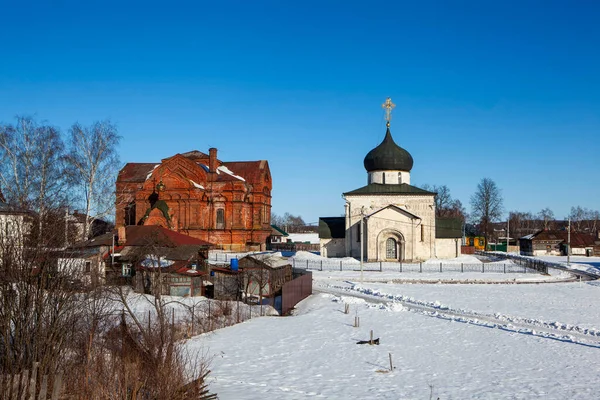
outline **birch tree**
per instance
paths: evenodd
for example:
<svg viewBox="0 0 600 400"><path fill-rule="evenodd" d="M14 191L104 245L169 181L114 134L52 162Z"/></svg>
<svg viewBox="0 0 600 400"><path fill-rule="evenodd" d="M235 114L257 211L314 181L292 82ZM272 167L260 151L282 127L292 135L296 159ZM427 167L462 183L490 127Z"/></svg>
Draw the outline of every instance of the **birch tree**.
<svg viewBox="0 0 600 400"><path fill-rule="evenodd" d="M102 218L112 214L114 203L114 192L116 177L120 164L117 149L120 139L115 125L108 120L96 122L89 126L83 126L77 123L72 126L69 132L68 152L66 158L67 175L74 190L75 200L82 204L85 216L85 222L81 240L86 240L90 232L91 224L93 220L92 215L97 218Z"/></svg>
<svg viewBox="0 0 600 400"><path fill-rule="evenodd" d="M63 166L64 144L58 129L45 123L38 123L34 118L18 116L15 124L0 125L0 185L6 197L7 202L22 210L35 211L38 219L37 236L38 242L42 238L44 229L44 221L49 210L58 208L64 204L65 183Z"/></svg>

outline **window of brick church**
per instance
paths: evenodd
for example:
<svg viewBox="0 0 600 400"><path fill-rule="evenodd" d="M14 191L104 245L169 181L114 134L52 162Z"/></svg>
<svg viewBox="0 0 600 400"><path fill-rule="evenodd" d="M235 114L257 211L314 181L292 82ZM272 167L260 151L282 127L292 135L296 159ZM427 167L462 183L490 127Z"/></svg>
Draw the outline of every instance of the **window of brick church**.
<svg viewBox="0 0 600 400"><path fill-rule="evenodd" d="M216 229L224 229L225 227L224 210L222 209L217 209L216 220Z"/></svg>

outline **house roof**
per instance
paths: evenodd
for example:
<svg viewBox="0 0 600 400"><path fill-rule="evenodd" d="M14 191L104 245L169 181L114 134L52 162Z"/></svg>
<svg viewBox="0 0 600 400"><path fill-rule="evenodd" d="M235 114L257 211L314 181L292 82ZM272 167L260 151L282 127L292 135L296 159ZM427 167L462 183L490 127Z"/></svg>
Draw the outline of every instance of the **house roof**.
<svg viewBox="0 0 600 400"><path fill-rule="evenodd" d="M262 255L264 256L248 255L242 258L252 259L263 265L267 267L274 268L280 268L286 266L291 265L291 262L287 259L279 256L269 255Z"/></svg>
<svg viewBox="0 0 600 400"><path fill-rule="evenodd" d="M520 239L526 240L539 241L556 241L559 243L567 243L569 240L569 236L567 231L559 230L543 230L534 234L526 236ZM570 237L570 241L571 247L591 247L595 245L596 239L594 235L576 232L571 232Z"/></svg>
<svg viewBox="0 0 600 400"><path fill-rule="evenodd" d="M151 244L161 245L167 247L174 247L188 245L211 247L214 244L180 233L176 232L160 226L150 225L135 225L126 227L126 246L145 246Z"/></svg>
<svg viewBox="0 0 600 400"><path fill-rule="evenodd" d="M320 239L326 239L345 238L345 217L320 217L319 222L318 231Z"/></svg>
<svg viewBox="0 0 600 400"><path fill-rule="evenodd" d="M212 247L214 244L180 233L176 232L160 226L152 225L135 225L125 227L126 239L125 246L139 247L153 245L161 247L173 248L185 246L192 246L197 249L199 247ZM116 229L114 232L101 235L85 242L79 243L76 247L112 246L113 242L113 236L117 233ZM115 246L119 238L115 237Z"/></svg>
<svg viewBox="0 0 600 400"><path fill-rule="evenodd" d="M271 235L272 236L289 236L289 234L280 228L276 225L271 225L272 230Z"/></svg>
<svg viewBox="0 0 600 400"><path fill-rule="evenodd" d="M27 212L20 210L17 209L5 202L0 200L0 214L8 214L12 215L27 214Z"/></svg>
<svg viewBox="0 0 600 400"><path fill-rule="evenodd" d="M351 195L363 195L386 194L413 195L426 195L435 196L435 193L404 183L402 184L386 184L370 183L370 184L355 190L344 193L344 196Z"/></svg>

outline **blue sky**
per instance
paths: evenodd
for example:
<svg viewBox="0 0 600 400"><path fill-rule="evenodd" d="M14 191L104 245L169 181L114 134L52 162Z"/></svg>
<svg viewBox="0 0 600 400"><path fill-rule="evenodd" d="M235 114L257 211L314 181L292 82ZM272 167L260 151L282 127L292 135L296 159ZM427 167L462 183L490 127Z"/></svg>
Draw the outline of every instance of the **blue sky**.
<svg viewBox="0 0 600 400"><path fill-rule="evenodd" d="M506 210L533 211L549 206L559 219L567 215L572 205L599 209L598 158L600 147L600 2L591 1L442 1L402 2L307 1L151 2L17 2L0 0L0 121L9 123L16 114L34 115L66 131L73 122L87 123L108 117L117 124L123 138L119 151L123 162L153 162L180 152L217 147L223 161L268 159L273 177L273 211L300 215L308 222L316 222L320 216L337 216L343 213L342 193L365 185L367 176L362 164L364 156L382 140L386 129L380 104L390 95L396 105L391 126L393 137L416 159L411 176L413 184L444 184L469 208L469 199L482 177L492 178L502 190Z"/></svg>

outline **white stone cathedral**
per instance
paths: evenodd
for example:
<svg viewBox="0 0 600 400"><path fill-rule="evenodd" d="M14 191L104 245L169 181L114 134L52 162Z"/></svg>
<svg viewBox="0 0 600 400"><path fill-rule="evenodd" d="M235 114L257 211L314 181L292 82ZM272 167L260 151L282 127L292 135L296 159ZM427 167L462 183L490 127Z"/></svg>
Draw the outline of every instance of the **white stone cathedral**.
<svg viewBox="0 0 600 400"><path fill-rule="evenodd" d="M367 185L343 194L345 201L345 217L328 217L320 218L319 229L321 255L328 257L337 257L348 256L371 261L419 261L435 258L452 258L460 255L461 243L461 222L456 220L435 219L435 193L410 185L410 172L413 166L413 159L410 153L395 143L390 132L390 113L394 105L389 98L383 105L386 110L387 128L384 140L367 154L364 160L364 166L368 175Z"/></svg>

